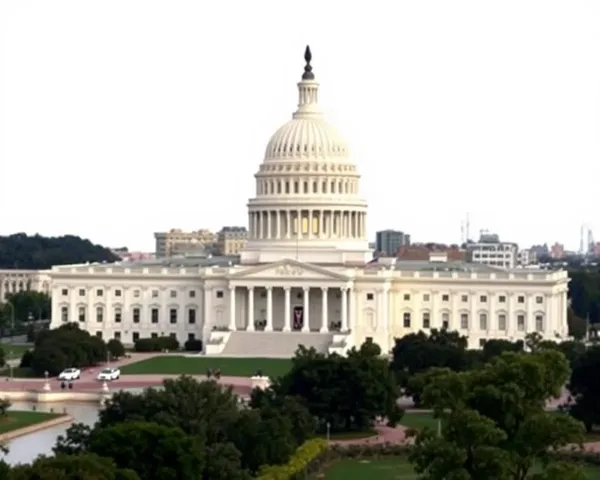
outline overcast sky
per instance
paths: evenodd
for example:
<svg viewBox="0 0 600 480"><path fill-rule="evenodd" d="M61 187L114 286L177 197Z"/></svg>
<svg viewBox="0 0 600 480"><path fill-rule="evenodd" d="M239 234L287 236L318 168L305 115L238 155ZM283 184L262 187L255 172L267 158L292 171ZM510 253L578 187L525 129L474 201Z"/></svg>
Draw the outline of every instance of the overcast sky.
<svg viewBox="0 0 600 480"><path fill-rule="evenodd" d="M76 234L106 245L152 250L154 231L247 224L246 200L254 194L254 176L270 137L294 112L305 44L311 44L315 77L321 83L320 100L328 118L347 138L362 176L362 192L369 202L368 231L393 227L411 233L414 241L459 242L463 218L470 212L471 236L486 228L522 245L559 241L578 249L581 224L586 223L600 235L597 186L600 170L600 1L591 1L334 1L177 1L1 0L0 11L0 235L22 231L47 235Z"/></svg>

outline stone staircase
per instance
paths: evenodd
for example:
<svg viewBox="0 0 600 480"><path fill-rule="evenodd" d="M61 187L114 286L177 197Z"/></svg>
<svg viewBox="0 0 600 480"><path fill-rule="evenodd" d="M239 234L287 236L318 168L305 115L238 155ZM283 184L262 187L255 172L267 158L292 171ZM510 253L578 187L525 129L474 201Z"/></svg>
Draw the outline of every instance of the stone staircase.
<svg viewBox="0 0 600 480"><path fill-rule="evenodd" d="M218 355L229 357L281 358L289 358L293 357L299 345L303 345L307 348L313 347L318 353L326 353L333 340L334 334L328 333L312 333L292 332L236 331L231 333Z"/></svg>

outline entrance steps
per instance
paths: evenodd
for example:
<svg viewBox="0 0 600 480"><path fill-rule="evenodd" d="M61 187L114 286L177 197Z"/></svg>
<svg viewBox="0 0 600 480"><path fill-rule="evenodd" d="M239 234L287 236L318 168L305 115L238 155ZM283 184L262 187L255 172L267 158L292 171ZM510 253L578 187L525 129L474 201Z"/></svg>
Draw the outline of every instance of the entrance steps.
<svg viewBox="0 0 600 480"><path fill-rule="evenodd" d="M253 331L233 331L229 336L222 349L218 354L220 356L232 357L277 358L292 358L300 344L307 348L313 348L320 353L327 353L334 337L334 333L300 332L275 332Z"/></svg>

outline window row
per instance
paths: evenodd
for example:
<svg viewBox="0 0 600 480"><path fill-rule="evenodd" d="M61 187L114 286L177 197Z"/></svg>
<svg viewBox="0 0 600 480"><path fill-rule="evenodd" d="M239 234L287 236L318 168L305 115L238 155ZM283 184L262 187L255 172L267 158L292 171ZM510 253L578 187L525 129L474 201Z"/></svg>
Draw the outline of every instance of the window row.
<svg viewBox="0 0 600 480"><path fill-rule="evenodd" d="M257 192L259 195L294 194L354 194L358 193L358 185L357 180L321 181L319 190L319 181L307 181L269 180L257 180Z"/></svg>
<svg viewBox="0 0 600 480"><path fill-rule="evenodd" d="M488 303L488 295L479 295L479 303ZM517 298L517 303L524 304L527 298L523 295L519 295ZM442 302L450 302L450 294L442 294L441 297ZM507 299L506 295L499 295L497 298L499 303L506 303ZM422 294L422 302L429 302L431 298L430 294ZM469 300L469 296L465 294L460 296L460 301L463 303L467 303ZM536 296L535 299L536 304L543 304L544 300L544 296ZM403 294L403 301L411 301L411 294ZM373 300L373 294L369 293L367 296L367 300Z"/></svg>
<svg viewBox="0 0 600 480"><path fill-rule="evenodd" d="M151 292L151 298L159 298L161 292L157 289L153 289ZM141 298L141 289L137 289L133 291L133 298ZM98 298L104 296L104 289L96 289L95 293ZM169 290L169 298L177 298L177 290ZM196 290L188 290L188 298L196 298ZM77 294L81 297L85 297L87 293L86 289L79 289ZM221 290L217 290L215 294L216 298L223 298L225 293ZM122 297L123 293L121 289L115 289L114 292L115 297ZM62 296L68 296L69 290L65 288L61 292Z"/></svg>
<svg viewBox="0 0 600 480"><path fill-rule="evenodd" d="M131 321L134 323L140 323L142 319L142 309L134 307L131 311ZM169 308L168 313L169 323L174 324L178 323L179 309L175 308ZM150 308L150 322L156 324L160 323L160 308ZM197 319L197 311L194 307L187 309L187 322L190 324L195 324ZM95 307L95 319L97 323L102 323L105 318L105 307ZM87 322L87 307L78 307L77 320L80 322ZM123 312L121 308L115 308L113 312L113 319L114 323L120 323L124 320L123 316ZM65 306L61 308L61 318L62 322L69 322L69 308Z"/></svg>
<svg viewBox="0 0 600 480"><path fill-rule="evenodd" d="M496 325L492 325L487 313L481 313L479 316L479 330L486 331L490 329L496 329L500 331L504 331L508 329L508 319L506 314L497 314ZM423 312L420 320L420 328L427 329L432 328L432 318L430 312ZM467 313L460 313L460 329L465 330L472 328L470 321L470 315ZM526 331L526 316L522 314L516 315L517 331ZM535 316L535 331L541 332L544 331L544 316L540 314ZM403 328L412 328L412 314L406 311L403 315ZM442 313L441 324L441 328L446 329L450 328L450 313Z"/></svg>
<svg viewBox="0 0 600 480"><path fill-rule="evenodd" d="M134 332L132 334L132 342L134 343L141 338L140 332ZM114 331L113 338L117 340L122 340L122 336L120 331ZM190 341L196 340L196 336L195 333L187 333L187 340ZM96 331L95 335L99 338L103 338L103 331ZM151 338L158 338L158 333L152 331ZM177 339L177 334L175 333L169 333L169 337ZM161 336L165 336L162 333Z"/></svg>

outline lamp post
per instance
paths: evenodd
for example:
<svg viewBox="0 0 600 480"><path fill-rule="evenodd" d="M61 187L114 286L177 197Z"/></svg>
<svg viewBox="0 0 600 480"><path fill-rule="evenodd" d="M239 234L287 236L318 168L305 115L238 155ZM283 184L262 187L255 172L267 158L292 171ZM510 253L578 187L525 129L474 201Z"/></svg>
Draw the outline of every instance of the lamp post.
<svg viewBox="0 0 600 480"><path fill-rule="evenodd" d="M12 382L13 376L13 362L12 364L13 353L12 349L10 350L9 351L9 363L10 379Z"/></svg>
<svg viewBox="0 0 600 480"><path fill-rule="evenodd" d="M328 445L330 442L330 429L331 425L330 422L327 422L326 425L326 438Z"/></svg>

